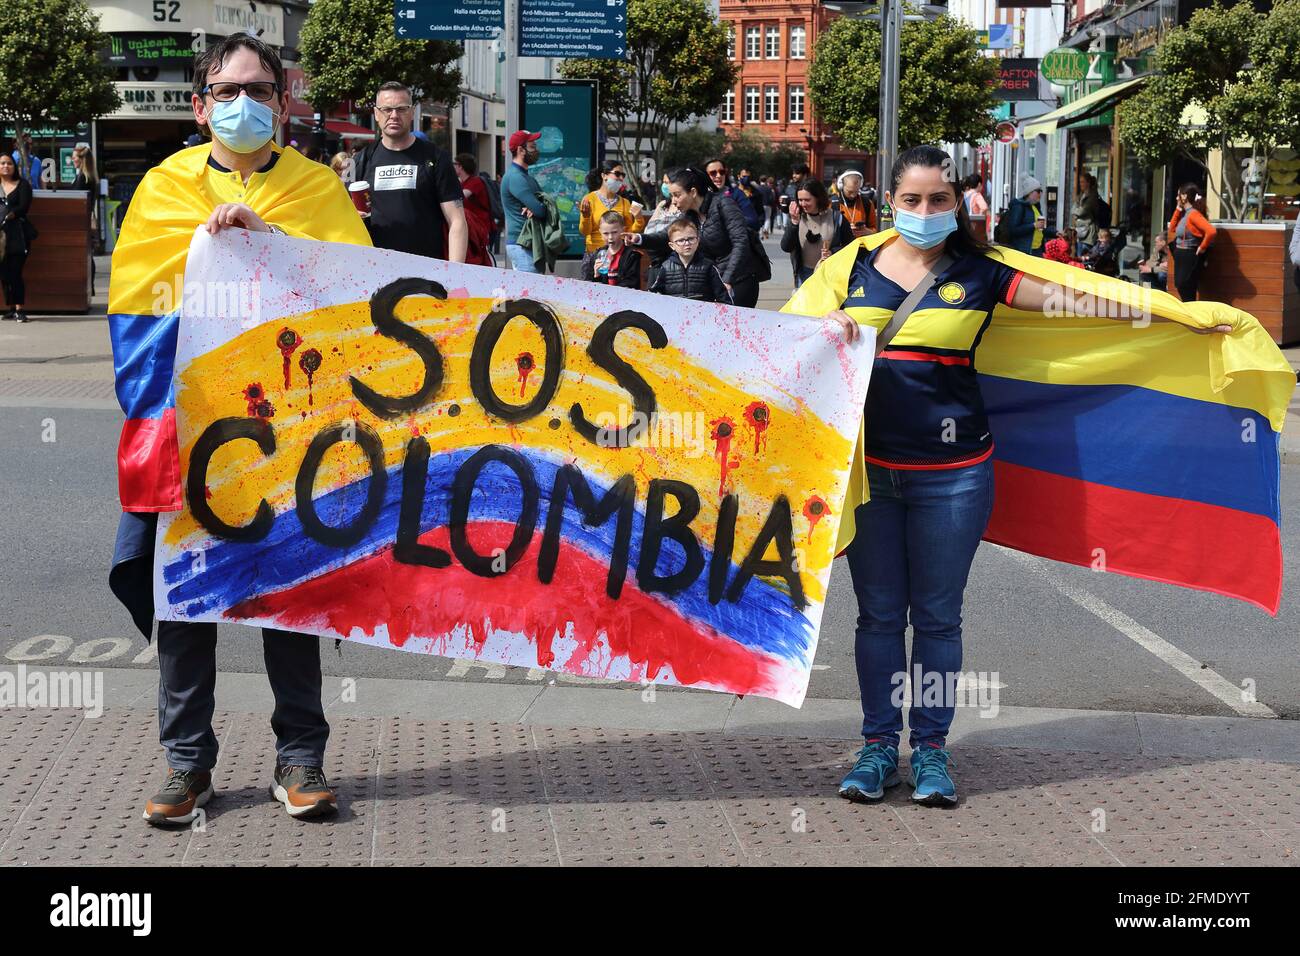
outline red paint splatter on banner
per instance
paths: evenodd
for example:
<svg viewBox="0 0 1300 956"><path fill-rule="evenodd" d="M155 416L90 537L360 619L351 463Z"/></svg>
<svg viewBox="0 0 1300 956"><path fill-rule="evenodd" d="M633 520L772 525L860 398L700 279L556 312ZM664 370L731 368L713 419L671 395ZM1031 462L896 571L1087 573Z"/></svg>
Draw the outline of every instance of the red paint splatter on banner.
<svg viewBox="0 0 1300 956"><path fill-rule="evenodd" d="M754 452L757 456L760 452L760 444L764 449L766 445L766 432L770 424L770 411L766 403L758 400L749 404L744 411L744 418L749 424L754 434Z"/></svg>
<svg viewBox="0 0 1300 956"><path fill-rule="evenodd" d="M738 466L739 462L731 457L731 445L735 432L734 422L727 416L709 422L713 427L711 437L715 442L715 456L719 462L720 472L719 497L724 496L727 492L729 471Z"/></svg>
<svg viewBox="0 0 1300 956"><path fill-rule="evenodd" d="M275 409L272 403L267 400L263 400L257 404L254 410L257 417L265 419L272 418L275 414Z"/></svg>
<svg viewBox="0 0 1300 956"><path fill-rule="evenodd" d="M592 587L591 581L604 581L608 567L579 549L562 543L555 578L546 586L537 579L538 533L517 564L499 580L476 576L457 563L438 570L396 562L388 549L288 589L248 600L225 612L229 619L274 618L280 627L322 629L347 636L357 629L369 636L385 625L391 643L400 648L414 635L434 638L433 654L464 646L453 640L452 631L466 628L473 656L481 656L492 631L521 633L536 647L536 663L567 673L604 677L612 665L625 660L632 671L652 680L667 669L684 685L702 684L741 694L776 692L785 667L776 659L738 643L705 624L684 619L667 601L638 591L630 578L618 600L607 597L603 586ZM507 546L514 531L514 524L477 522L468 529L475 550L482 555ZM419 543L450 550L448 529L440 527L420 536ZM554 642L557 634L577 644L564 661L557 660Z"/></svg>
<svg viewBox="0 0 1300 956"><path fill-rule="evenodd" d="M313 404L313 394L312 390L315 372L319 370L323 361L321 353L315 348L305 350L299 360L299 365L307 377L309 392L309 405Z"/></svg>
<svg viewBox="0 0 1300 956"><path fill-rule="evenodd" d="M536 368L534 358L530 352L525 351L519 354L516 359L516 363L519 374L519 380L521 384L520 397L524 397L526 392L527 382L528 377Z"/></svg>
<svg viewBox="0 0 1300 956"><path fill-rule="evenodd" d="M257 417L257 407L266 397L265 390L260 382L254 382L245 386L242 393L247 405L247 415L250 417Z"/></svg>
<svg viewBox="0 0 1300 956"><path fill-rule="evenodd" d="M286 327L281 329L276 338L276 344L282 355L284 386L287 390L291 385L290 361L293 354L303 341L296 331Z"/></svg>
<svg viewBox="0 0 1300 956"><path fill-rule="evenodd" d="M806 501L803 507L803 514L809 520L808 542L811 543L813 533L818 522L831 512L824 499L816 494Z"/></svg>

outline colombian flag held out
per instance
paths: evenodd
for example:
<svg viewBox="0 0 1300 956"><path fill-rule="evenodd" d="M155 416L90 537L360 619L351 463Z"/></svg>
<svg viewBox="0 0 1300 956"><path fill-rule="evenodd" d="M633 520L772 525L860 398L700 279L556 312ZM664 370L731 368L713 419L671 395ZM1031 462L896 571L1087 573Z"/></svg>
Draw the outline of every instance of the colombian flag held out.
<svg viewBox="0 0 1300 956"><path fill-rule="evenodd" d="M1281 600L1282 558L1279 529L1280 433L1297 377L1256 319L1235 308L1209 301L1183 303L1169 294L1000 248L993 253L1023 272L1090 295L1094 314L1078 314L1073 297L1062 296L1060 308L1033 314L998 305L978 350L978 372L994 440L995 507L985 540L1056 560L1242 598L1275 615ZM842 288L861 244L873 249L895 234L891 231L863 239L834 255L783 309L816 316L839 306L834 289ZM856 468L840 529L840 549L853 538L852 506L867 499L864 468ZM1185 327L1233 326L1231 334L1196 335Z"/></svg>
<svg viewBox="0 0 1300 956"><path fill-rule="evenodd" d="M210 145L202 144L175 153L147 174L133 196L114 251L109 300L109 325L114 357L117 396L126 417L118 449L119 496L125 512L160 512L181 508L172 368L183 289L185 262L195 223L205 221L219 200L204 191ZM300 155L293 148L276 148L274 175L253 174L244 202L287 234L369 245L369 237L331 170Z"/></svg>
<svg viewBox="0 0 1300 956"><path fill-rule="evenodd" d="M345 638L385 647L634 681L659 681L802 702L811 668L871 362L871 338L847 348L833 323L671 299L592 283L442 262L380 250L231 231L212 237L198 230L189 249L184 303L173 380L180 502L160 515L154 562L154 603L158 619L240 622Z"/></svg>

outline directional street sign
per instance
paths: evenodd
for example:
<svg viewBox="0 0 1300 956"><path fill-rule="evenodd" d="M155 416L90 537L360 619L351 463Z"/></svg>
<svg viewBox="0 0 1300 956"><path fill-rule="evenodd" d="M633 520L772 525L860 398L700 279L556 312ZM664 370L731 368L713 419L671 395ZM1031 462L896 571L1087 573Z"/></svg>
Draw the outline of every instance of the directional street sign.
<svg viewBox="0 0 1300 956"><path fill-rule="evenodd" d="M395 31L399 39L437 39L454 40L477 39L496 39L504 30L505 0L394 0Z"/></svg>
<svg viewBox="0 0 1300 956"><path fill-rule="evenodd" d="M520 0L519 56L607 59L626 59L626 0Z"/></svg>

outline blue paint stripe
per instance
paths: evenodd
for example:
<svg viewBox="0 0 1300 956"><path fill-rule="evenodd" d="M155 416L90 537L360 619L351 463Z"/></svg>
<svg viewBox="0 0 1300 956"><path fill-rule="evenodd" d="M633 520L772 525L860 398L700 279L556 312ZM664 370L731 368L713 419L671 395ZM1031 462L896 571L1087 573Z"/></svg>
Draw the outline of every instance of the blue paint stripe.
<svg viewBox="0 0 1300 956"><path fill-rule="evenodd" d="M1280 520L1280 460L1278 438L1267 419L1252 410L1186 398L1136 386L1044 384L980 374L980 385L993 435L996 459L1110 487L1222 506Z"/></svg>
<svg viewBox="0 0 1300 956"><path fill-rule="evenodd" d="M108 316L114 362L116 395L128 419L155 419L175 404L172 383L179 323L179 311L164 316L115 313Z"/></svg>
<svg viewBox="0 0 1300 956"><path fill-rule="evenodd" d="M198 570L196 556L184 554L163 568L170 603L192 613L223 611L249 598L277 591L347 565L393 546L400 508L401 468L391 469L381 514L362 541L346 551L319 544L305 535L294 511L278 514L267 538L252 544L220 542L205 551ZM799 662L805 659L814 631L806 616L793 608L787 593L762 578L751 578L742 604L709 603L707 593L709 546L701 541L706 567L690 588L674 596L656 595L685 617L707 625L746 646ZM516 477L506 466L493 463L481 473L471 504L469 521L516 521L522 497ZM420 532L448 525L450 489L455 471L477 448L467 448L431 458ZM578 548L607 565L612 551L616 519L594 528L586 527L571 502L565 506L561 538L565 544ZM320 519L333 526L342 526L360 511L368 488L369 478L314 499ZM520 449L533 467L540 495L538 533L544 526L558 464L530 449ZM630 565L624 587L636 588L636 570L644 524L641 499L634 510ZM684 565L684 553L676 542L665 540L656 571L666 575ZM593 495L599 499L610 486L588 476ZM742 561L750 542L737 541L734 557ZM565 574L563 548L555 574ZM604 580L590 582L593 588L605 588ZM427 569L436 583L437 569ZM738 568L733 561L729 581Z"/></svg>

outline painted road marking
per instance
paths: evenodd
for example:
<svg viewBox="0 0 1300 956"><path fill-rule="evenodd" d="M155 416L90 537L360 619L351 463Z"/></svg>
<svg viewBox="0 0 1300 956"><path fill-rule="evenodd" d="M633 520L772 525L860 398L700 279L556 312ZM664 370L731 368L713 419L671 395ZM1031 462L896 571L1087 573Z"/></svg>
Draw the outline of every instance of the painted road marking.
<svg viewBox="0 0 1300 956"><path fill-rule="evenodd" d="M1044 560L1012 550L996 546L1000 551L1036 573L1046 578L1065 596L1145 649L1242 716L1276 719L1277 714L1264 704L1247 699L1242 688L1203 664L1086 589L1050 571Z"/></svg>

